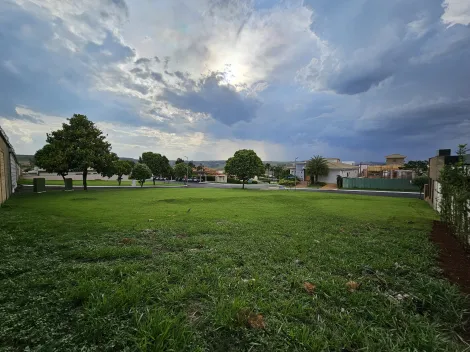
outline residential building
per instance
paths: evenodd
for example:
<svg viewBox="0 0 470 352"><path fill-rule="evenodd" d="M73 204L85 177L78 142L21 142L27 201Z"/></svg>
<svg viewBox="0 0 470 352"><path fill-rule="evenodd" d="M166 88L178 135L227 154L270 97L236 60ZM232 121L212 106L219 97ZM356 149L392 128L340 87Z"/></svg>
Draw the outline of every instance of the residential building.
<svg viewBox="0 0 470 352"><path fill-rule="evenodd" d="M336 179L338 175L345 177L349 177L354 178L359 176L359 167L341 162L339 158L326 158L329 169L329 174L326 176L319 177L318 181L326 183L336 183ZM310 177L306 172L306 167L307 161L298 161L296 165L289 168L291 175L295 175L302 181L310 181Z"/></svg>
<svg viewBox="0 0 470 352"><path fill-rule="evenodd" d="M7 200L11 194L15 191L20 174L20 167L14 150L5 132L0 128L0 204Z"/></svg>
<svg viewBox="0 0 470 352"><path fill-rule="evenodd" d="M425 188L425 198L428 202L436 211L440 212L441 193L440 195L441 186L439 180L441 171L445 165L451 165L456 163L460 160L458 156L451 156L451 149L442 149L438 151L437 155L429 159L429 167L428 171L429 181L428 185ZM465 156L466 163L470 164L470 154Z"/></svg>
<svg viewBox="0 0 470 352"><path fill-rule="evenodd" d="M389 165L404 165L405 163L406 156L399 154L392 154L385 157L386 159L386 164Z"/></svg>

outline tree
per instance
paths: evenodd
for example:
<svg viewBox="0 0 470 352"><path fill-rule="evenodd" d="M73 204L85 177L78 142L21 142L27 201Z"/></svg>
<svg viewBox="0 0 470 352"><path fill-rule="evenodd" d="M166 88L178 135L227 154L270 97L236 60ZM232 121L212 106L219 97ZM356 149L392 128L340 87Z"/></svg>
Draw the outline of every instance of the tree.
<svg viewBox="0 0 470 352"><path fill-rule="evenodd" d="M142 187L145 182L148 178L152 177L152 172L149 167L145 164L139 163L137 163L132 170L130 177L132 179L136 179Z"/></svg>
<svg viewBox="0 0 470 352"><path fill-rule="evenodd" d="M418 176L412 180L412 184L418 187L420 191L420 197L422 193L425 185L429 183L429 179L428 176Z"/></svg>
<svg viewBox="0 0 470 352"><path fill-rule="evenodd" d="M415 171L417 176L421 176L428 172L428 161L424 160L425 161L421 161L417 160L419 161L410 161L406 163L403 165L402 169Z"/></svg>
<svg viewBox="0 0 470 352"><path fill-rule="evenodd" d="M54 144L46 144L44 147L36 152L34 157L36 165L41 168L45 169L49 173L55 173L63 178L65 185L65 178L68 174L69 166L64 152Z"/></svg>
<svg viewBox="0 0 470 352"><path fill-rule="evenodd" d="M187 175L188 177L192 176L192 168L187 164L183 162L184 163L179 163L175 165L174 170L175 176L178 178L185 178Z"/></svg>
<svg viewBox="0 0 470 352"><path fill-rule="evenodd" d="M247 180L259 174L263 174L265 169L263 164L261 160L253 150L242 149L235 152L234 156L227 160L225 168L225 172L230 175L234 175L238 177L238 179L242 180L243 188Z"/></svg>
<svg viewBox="0 0 470 352"><path fill-rule="evenodd" d="M155 177L160 176L165 176L168 174L168 170L170 166L169 161L165 156L157 153L149 152L145 152L139 160L150 168L154 177L153 182L155 186Z"/></svg>
<svg viewBox="0 0 470 352"><path fill-rule="evenodd" d="M192 168L196 168L196 166L193 161L190 161L188 164L188 166Z"/></svg>
<svg viewBox="0 0 470 352"><path fill-rule="evenodd" d="M269 176L269 172L271 169L271 165L270 163L266 163L265 165L265 169L267 173L268 178Z"/></svg>
<svg viewBox="0 0 470 352"><path fill-rule="evenodd" d="M319 155L316 155L309 160L306 165L306 170L307 172L310 176L310 180L311 184L319 183L318 182L318 177L321 176L328 176L329 170L329 168L328 163L326 159Z"/></svg>
<svg viewBox="0 0 470 352"><path fill-rule="evenodd" d="M277 165L273 167L272 168L273 174L275 178L279 179L283 179L289 176L290 174L289 170L284 166L286 165Z"/></svg>
<svg viewBox="0 0 470 352"><path fill-rule="evenodd" d="M175 165L182 163L184 163L184 160L180 158L177 158L176 163L175 161Z"/></svg>
<svg viewBox="0 0 470 352"><path fill-rule="evenodd" d="M116 154L111 153L111 144L106 141L106 136L84 115L74 114L72 118L68 119L69 123L63 123L62 128L47 135L47 143L52 145L63 153L68 166L68 170L80 170L83 174L83 184L84 190L87 190L87 179L88 169L92 168L100 173L105 172L117 158Z"/></svg>
<svg viewBox="0 0 470 352"><path fill-rule="evenodd" d="M121 185L121 180L122 182L123 175L128 175L131 173L134 166L134 163L129 161L123 160L116 160L118 161L114 161L112 165L112 169L113 175L117 175L118 177L117 178L119 186Z"/></svg>

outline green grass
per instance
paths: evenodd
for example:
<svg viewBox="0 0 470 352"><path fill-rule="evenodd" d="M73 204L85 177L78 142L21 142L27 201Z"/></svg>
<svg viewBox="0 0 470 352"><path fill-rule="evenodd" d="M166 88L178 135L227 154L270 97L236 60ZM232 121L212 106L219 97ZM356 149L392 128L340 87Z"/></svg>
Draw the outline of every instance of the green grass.
<svg viewBox="0 0 470 352"><path fill-rule="evenodd" d="M43 194L21 193L11 198L0 210L0 350L77 351L249 351L462 351L466 347L456 335L462 328L466 301L456 288L442 278L436 264L436 248L427 240L434 214L425 202L417 200L336 194L202 189L125 189L66 193L48 192ZM352 279L362 285L356 292L349 292L345 284ZM250 321L261 314L266 328L254 328ZM317 285L312 296L303 288L304 281Z"/></svg>
<svg viewBox="0 0 470 352"><path fill-rule="evenodd" d="M87 186L119 186L117 180L87 180ZM63 186L64 182L61 180L50 180L46 179L46 185L58 185ZM18 183L25 185L33 185L33 179L20 179ZM164 186L182 184L177 182L166 183L162 181L156 181L155 184L160 186L165 185ZM83 180L73 180L73 185L79 187L83 186ZM132 186L132 180L126 180L121 182L121 186ZM148 180L143 186L152 186L153 182ZM138 184L137 182L137 186L141 186Z"/></svg>

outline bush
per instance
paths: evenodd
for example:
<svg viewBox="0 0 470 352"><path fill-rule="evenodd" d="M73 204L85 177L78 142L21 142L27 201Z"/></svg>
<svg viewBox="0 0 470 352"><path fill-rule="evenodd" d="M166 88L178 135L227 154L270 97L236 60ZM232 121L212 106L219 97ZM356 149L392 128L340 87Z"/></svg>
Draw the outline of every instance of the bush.
<svg viewBox="0 0 470 352"><path fill-rule="evenodd" d="M289 187L293 187L295 186L295 182L292 178L292 180L288 179L281 179L278 184L281 185Z"/></svg>

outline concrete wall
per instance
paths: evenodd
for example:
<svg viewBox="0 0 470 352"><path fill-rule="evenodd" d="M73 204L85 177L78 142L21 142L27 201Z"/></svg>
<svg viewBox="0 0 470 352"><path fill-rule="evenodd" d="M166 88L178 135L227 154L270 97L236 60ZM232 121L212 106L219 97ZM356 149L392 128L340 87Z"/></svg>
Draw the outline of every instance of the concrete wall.
<svg viewBox="0 0 470 352"><path fill-rule="evenodd" d="M328 176L323 176L318 178L318 181L321 182L328 183L332 183L336 184L337 180L336 180L338 175L339 175L345 178L349 177L350 178L357 178L358 176L358 169L348 169L344 170L336 169L330 169Z"/></svg>
<svg viewBox="0 0 470 352"><path fill-rule="evenodd" d="M429 161L429 177L434 180L438 180L439 178L440 172L445 165L445 157L443 156L435 156L437 157L430 158Z"/></svg>
<svg viewBox="0 0 470 352"><path fill-rule="evenodd" d="M10 157L10 150L9 146L2 136L0 135L0 204L4 202L7 198L8 199L12 192L11 180ZM0 130L0 134L3 132Z"/></svg>

